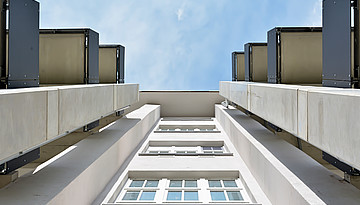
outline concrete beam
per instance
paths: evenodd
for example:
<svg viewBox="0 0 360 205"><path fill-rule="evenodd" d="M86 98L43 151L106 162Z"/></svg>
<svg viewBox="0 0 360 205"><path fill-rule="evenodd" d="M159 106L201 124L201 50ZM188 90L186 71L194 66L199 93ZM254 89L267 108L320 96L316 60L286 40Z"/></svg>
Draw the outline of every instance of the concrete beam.
<svg viewBox="0 0 360 205"><path fill-rule="evenodd" d="M126 165L127 160L142 142L149 132L160 118L160 106L156 105L146 105L137 110L116 121L116 123L99 133L94 134L81 141L58 155L53 159L37 167L34 173L30 173L21 177L14 183L9 184L6 188L0 190L1 203L10 205L15 204L21 204L25 202L28 204L91 204L101 192L120 168Z"/></svg>
<svg viewBox="0 0 360 205"><path fill-rule="evenodd" d="M335 175L303 152L268 130L259 123L249 117L240 111L233 108L227 109L220 105L216 105L216 119L224 129L226 133L256 180L269 199L274 204L358 204L360 197L360 191L350 184L343 182L341 178Z"/></svg>
<svg viewBox="0 0 360 205"><path fill-rule="evenodd" d="M220 82L220 95L277 126L296 136L356 168L360 170L360 148L360 142L357 135L360 131L360 125L358 120L359 112L358 106L360 102L360 90L322 87L304 86L277 84L254 83L238 82Z"/></svg>
<svg viewBox="0 0 360 205"><path fill-rule="evenodd" d="M138 102L139 95L138 91L139 87L138 84L112 84L108 85L84 85L20 89L12 90L0 90L0 130L3 130L0 134L0 164L1 164L20 155L19 153L24 153L69 133L89 123L111 114L120 109Z"/></svg>

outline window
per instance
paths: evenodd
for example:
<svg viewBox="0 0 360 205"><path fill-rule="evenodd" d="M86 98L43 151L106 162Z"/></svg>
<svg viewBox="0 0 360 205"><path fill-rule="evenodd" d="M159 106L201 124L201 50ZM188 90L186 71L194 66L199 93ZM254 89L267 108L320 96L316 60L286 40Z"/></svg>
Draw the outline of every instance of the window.
<svg viewBox="0 0 360 205"><path fill-rule="evenodd" d="M145 150L144 154L159 155L197 155L202 154L209 155L219 155L230 154L225 148L224 146L148 146L147 150Z"/></svg>
<svg viewBox="0 0 360 205"><path fill-rule="evenodd" d="M154 132L159 133L165 132L170 133L174 133L178 132L183 133L190 132L201 133L205 132L207 133L211 132L216 133L220 132L216 127L215 125L177 125L179 126L173 125L160 125L158 129Z"/></svg>
<svg viewBox="0 0 360 205"><path fill-rule="evenodd" d="M167 192L166 201L198 201L199 199L198 190L199 192L198 184L198 180L168 180L168 187L166 188Z"/></svg>
<svg viewBox="0 0 360 205"><path fill-rule="evenodd" d="M122 202L129 201L143 201L141 202L148 201L154 201L156 193L158 189L159 180L128 180L127 184L122 193L118 196L117 201L124 201Z"/></svg>
<svg viewBox="0 0 360 205"><path fill-rule="evenodd" d="M223 204L227 202L232 202L232 204L247 204L251 202L250 198L248 195L239 179L207 179L203 178L193 179L170 179L164 178L162 179L150 179L146 180L138 179L128 179L121 191L117 196L115 203L128 203L132 202L141 203L178 203L195 203L193 204L202 203L219 203Z"/></svg>
<svg viewBox="0 0 360 205"><path fill-rule="evenodd" d="M243 195L240 192L245 190L240 189L238 185L237 184L236 180L208 180L208 184L209 188L208 189L210 192L211 200L215 202L216 201L244 201Z"/></svg>

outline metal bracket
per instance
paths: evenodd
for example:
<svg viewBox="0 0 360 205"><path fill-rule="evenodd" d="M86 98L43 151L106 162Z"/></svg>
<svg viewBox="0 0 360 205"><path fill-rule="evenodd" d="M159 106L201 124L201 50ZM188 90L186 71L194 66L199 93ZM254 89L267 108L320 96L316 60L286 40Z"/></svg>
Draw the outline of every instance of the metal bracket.
<svg viewBox="0 0 360 205"><path fill-rule="evenodd" d="M93 122L88 124L87 125L83 127L83 131L86 132L90 131L91 130L98 126L99 126L99 120L97 120Z"/></svg>
<svg viewBox="0 0 360 205"><path fill-rule="evenodd" d="M0 174L4 175L16 170L17 169L39 158L40 158L40 148L38 148L36 149L31 151L20 156L5 163L1 165L0 166Z"/></svg>
<svg viewBox="0 0 360 205"><path fill-rule="evenodd" d="M279 127L278 127L275 125L267 121L265 121L265 124L276 131L277 132L282 132L282 129Z"/></svg>
<svg viewBox="0 0 360 205"><path fill-rule="evenodd" d="M331 164L345 173L352 176L360 176L360 171L341 161L327 153L323 151L322 153L322 157L323 159Z"/></svg>

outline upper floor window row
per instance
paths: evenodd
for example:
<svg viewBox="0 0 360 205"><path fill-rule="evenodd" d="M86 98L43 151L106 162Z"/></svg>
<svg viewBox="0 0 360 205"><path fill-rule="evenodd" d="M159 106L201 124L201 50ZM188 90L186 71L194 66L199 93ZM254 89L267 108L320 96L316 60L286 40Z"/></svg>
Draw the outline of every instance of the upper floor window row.
<svg viewBox="0 0 360 205"><path fill-rule="evenodd" d="M187 133L191 132L198 133L218 133L220 132L216 127L215 125L159 125L158 129L154 132L159 133L164 133L162 132L169 133Z"/></svg>

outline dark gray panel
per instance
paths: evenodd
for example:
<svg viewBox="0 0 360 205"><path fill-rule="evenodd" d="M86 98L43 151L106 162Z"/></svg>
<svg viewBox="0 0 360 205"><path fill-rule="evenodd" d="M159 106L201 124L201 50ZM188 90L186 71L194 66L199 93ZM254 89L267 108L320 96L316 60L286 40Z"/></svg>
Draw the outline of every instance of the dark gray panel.
<svg viewBox="0 0 360 205"><path fill-rule="evenodd" d="M6 82L5 84L6 74L6 7L5 0L0 0L0 89L2 88L6 88Z"/></svg>
<svg viewBox="0 0 360 205"><path fill-rule="evenodd" d="M244 47L245 63L245 81L250 82L251 80L251 44L247 43L249 44L245 44Z"/></svg>
<svg viewBox="0 0 360 205"><path fill-rule="evenodd" d="M278 42L277 29L275 28L267 32L267 47L268 75L268 82L271 83L278 83L278 58Z"/></svg>
<svg viewBox="0 0 360 205"><path fill-rule="evenodd" d="M9 65L8 86L9 88L18 87L27 87L38 86L39 78L39 3L32 0L14 0L9 2L9 57Z"/></svg>
<svg viewBox="0 0 360 205"><path fill-rule="evenodd" d="M87 75L88 81L87 83L91 84L95 84L99 83L99 35L98 33L94 31L89 29L88 32L88 60Z"/></svg>
<svg viewBox="0 0 360 205"><path fill-rule="evenodd" d="M119 83L125 83L125 48L124 46L120 46L119 53L119 69L118 73L119 77Z"/></svg>
<svg viewBox="0 0 360 205"><path fill-rule="evenodd" d="M348 81L347 86L351 81L351 20L350 22L351 14L351 4L350 0L323 0L323 82L331 80L336 81ZM325 82L324 85L328 85L328 82Z"/></svg>
<svg viewBox="0 0 360 205"><path fill-rule="evenodd" d="M352 83L349 81L345 81L329 80L323 79L322 82L323 87L329 87L346 88L350 88L352 87Z"/></svg>
<svg viewBox="0 0 360 205"><path fill-rule="evenodd" d="M236 59L236 52L233 52L232 55L232 81L236 81L237 79L237 69L235 68L237 68L236 64L237 66Z"/></svg>

